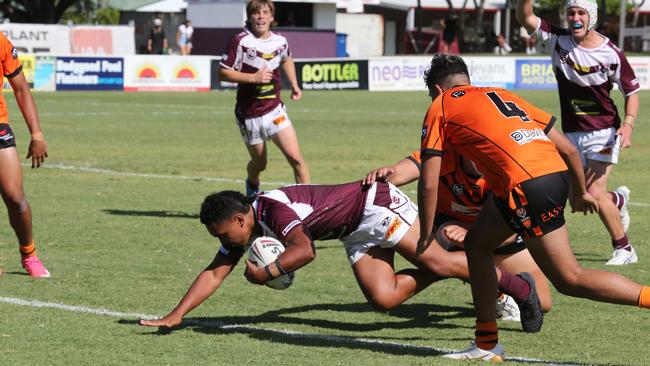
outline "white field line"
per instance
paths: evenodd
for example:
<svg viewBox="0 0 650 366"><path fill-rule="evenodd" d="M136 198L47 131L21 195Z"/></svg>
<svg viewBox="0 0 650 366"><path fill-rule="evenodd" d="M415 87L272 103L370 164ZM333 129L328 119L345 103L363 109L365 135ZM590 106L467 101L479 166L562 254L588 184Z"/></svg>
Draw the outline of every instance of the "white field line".
<svg viewBox="0 0 650 366"><path fill-rule="evenodd" d="M147 173L121 172L108 169L89 167L82 167L60 164L50 165L46 164L42 166L42 168L77 171L82 172L108 175L113 176L147 178L177 180L199 180L215 182L236 183L244 183L244 180L240 179L236 179L215 177L195 176L177 175L170 175ZM290 182L263 181L263 183L267 185L280 186L291 185L296 183ZM628 205L633 206L650 207L650 203L630 201ZM417 194L415 190L406 191L404 192L411 194ZM28 164L21 164L26 167L31 166Z"/></svg>
<svg viewBox="0 0 650 366"><path fill-rule="evenodd" d="M328 342L325 344L360 346L375 346L394 349L435 356L456 352L456 350L442 349L433 347L416 345L373 339L306 333L283 329L284 330L237 324L230 324L214 321L204 321L191 318L183 321L185 325L195 325L210 328L228 330L244 333L271 333L275 335L291 338L312 339ZM160 318L160 316L140 313L114 311L102 308L94 308L33 300L28 300L10 297L0 297L0 302L18 306L41 308L47 308L94 315L117 318L154 319ZM584 364L519 357L512 357L508 356L506 360L511 361L549 365L580 366Z"/></svg>

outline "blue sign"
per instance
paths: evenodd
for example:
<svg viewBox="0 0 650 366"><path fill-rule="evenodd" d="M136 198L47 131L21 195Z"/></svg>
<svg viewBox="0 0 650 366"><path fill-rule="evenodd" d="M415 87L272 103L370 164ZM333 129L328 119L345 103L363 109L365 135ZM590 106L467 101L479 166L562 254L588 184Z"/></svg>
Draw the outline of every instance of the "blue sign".
<svg viewBox="0 0 650 366"><path fill-rule="evenodd" d="M56 87L57 90L123 90L124 78L124 63L123 58L91 57L58 57L56 61L55 73Z"/></svg>
<svg viewBox="0 0 650 366"><path fill-rule="evenodd" d="M515 89L557 89L557 84L553 67L550 58L546 59L516 59L516 72Z"/></svg>

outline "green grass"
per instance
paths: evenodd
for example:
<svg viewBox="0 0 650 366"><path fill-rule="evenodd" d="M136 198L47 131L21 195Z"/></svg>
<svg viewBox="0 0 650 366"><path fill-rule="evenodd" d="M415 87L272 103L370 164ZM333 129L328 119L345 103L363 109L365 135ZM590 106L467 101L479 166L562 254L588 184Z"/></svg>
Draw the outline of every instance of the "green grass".
<svg viewBox="0 0 650 366"><path fill-rule="evenodd" d="M176 304L198 272L208 264L220 245L203 228L196 217L201 200L211 191L242 188L247 156L232 114L235 93L102 93L47 93L35 94L50 151L45 169L24 169L25 187L33 212L38 251L54 277L48 280L33 280L22 274L15 239L4 212L0 218L0 262L8 273L0 278L0 296L130 312L164 315ZM317 260L297 273L295 284L284 292L248 284L238 267L212 298L188 315L184 328L167 333L137 326L134 318L106 317L56 309L21 306L0 302L0 365L142 364L189 365L293 364L298 365L404 365L459 364L438 358L431 348L400 348L394 344L450 349L463 349L472 336L474 320L469 286L455 280L439 282L394 311L376 312L366 305L338 241L317 242ZM425 93L307 92L301 102L288 102L288 109L297 131L315 183L338 183L360 179L369 169L396 161L418 148L421 122L429 101ZM500 335L508 355L580 363L645 365L650 311L565 297L554 292L554 306L540 334L523 334L518 323L502 322ZM632 225L629 233L640 255L640 264L611 269L642 283L650 283L648 226L650 194L645 188L648 181L647 158L650 153L650 119L643 109L635 130L632 149L625 151L611 178L611 187L626 183L632 190ZM583 266L603 269L610 252L609 237L596 217L567 216L574 249ZM269 166L262 178L267 182L292 182L292 173L277 148L269 148ZM521 92L524 97L558 116L558 101L555 92ZM7 96L21 155L26 154L27 133L11 95ZM79 168L102 168L104 173L83 171ZM217 323L243 325L235 328L217 327ZM642 92L641 100L649 100L650 92ZM404 188L413 196L414 185ZM289 336L275 331L299 332Z"/></svg>

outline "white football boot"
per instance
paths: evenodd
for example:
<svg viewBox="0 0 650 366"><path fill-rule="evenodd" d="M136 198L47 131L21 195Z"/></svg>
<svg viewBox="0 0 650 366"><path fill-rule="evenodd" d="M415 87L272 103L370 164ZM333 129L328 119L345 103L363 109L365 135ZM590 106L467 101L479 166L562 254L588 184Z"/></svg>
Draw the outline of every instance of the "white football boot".
<svg viewBox="0 0 650 366"><path fill-rule="evenodd" d="M489 350L484 350L476 346L475 342L472 341L469 348L461 352L446 354L442 357L453 359L464 360L480 360L494 362L501 362L505 359L503 347L498 343L493 349Z"/></svg>
<svg viewBox="0 0 650 366"><path fill-rule="evenodd" d="M614 250L612 255L610 259L606 263L606 265L623 265L630 264L638 262L638 257L633 247L631 245L629 251L623 248Z"/></svg>
<svg viewBox="0 0 650 366"><path fill-rule="evenodd" d="M520 313L518 305L512 297L505 294L503 294L497 298L496 303L496 319L504 321L520 321Z"/></svg>

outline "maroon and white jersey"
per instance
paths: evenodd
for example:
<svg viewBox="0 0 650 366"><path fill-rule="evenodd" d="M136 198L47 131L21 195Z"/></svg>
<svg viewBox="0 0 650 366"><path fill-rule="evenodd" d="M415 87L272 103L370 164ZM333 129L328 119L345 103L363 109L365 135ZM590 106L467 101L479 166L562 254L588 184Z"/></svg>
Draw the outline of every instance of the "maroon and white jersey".
<svg viewBox="0 0 650 366"><path fill-rule="evenodd" d="M252 204L257 221L265 231L264 235L276 236L283 243L291 231L302 226L306 227L312 240L320 240L339 239L353 232L358 226L365 208L368 187L356 182L337 185L293 185L262 193L258 197L256 201ZM378 183L376 200L380 197L380 186L386 186L381 191L389 192L387 183Z"/></svg>
<svg viewBox="0 0 650 366"><path fill-rule="evenodd" d="M267 84L238 84L236 115L240 118L246 118L259 117L274 109L280 102L280 65L287 58L291 56L286 38L276 33L270 32L270 37L266 39L258 38L247 29L231 38L220 63L221 67L245 73L254 73L265 67L274 72L271 82Z"/></svg>
<svg viewBox="0 0 650 366"><path fill-rule="evenodd" d="M569 29L560 28L552 25L547 21L540 19L540 24L537 30L537 34L542 40L547 41L552 55L552 61L558 85L562 118L562 127L564 132L590 131L604 129L613 127L618 129L621 121L615 104L609 94L615 82L625 97L638 92L640 86L632 69L623 52L604 36L605 41L599 48L589 49L581 47L575 43Z"/></svg>

